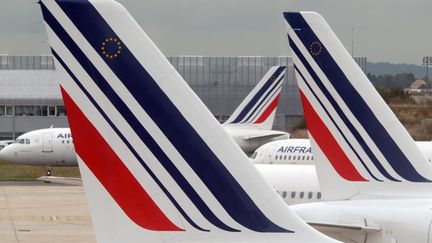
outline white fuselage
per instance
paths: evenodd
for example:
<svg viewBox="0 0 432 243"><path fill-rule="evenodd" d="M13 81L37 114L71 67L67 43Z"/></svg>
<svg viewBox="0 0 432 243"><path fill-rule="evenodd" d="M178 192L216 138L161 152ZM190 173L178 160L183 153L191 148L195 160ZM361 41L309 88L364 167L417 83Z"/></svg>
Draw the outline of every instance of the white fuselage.
<svg viewBox="0 0 432 243"><path fill-rule="evenodd" d="M314 159L314 155L312 151L309 139L282 139L284 140L273 141L264 145L260 147L252 154L251 159L255 164L315 164ZM422 153L424 154L428 161L432 163L432 141L417 141L416 143Z"/></svg>
<svg viewBox="0 0 432 243"><path fill-rule="evenodd" d="M282 139L284 140L273 141L264 145L260 147L252 154L251 159L255 164L313 164L313 156L309 139Z"/></svg>
<svg viewBox="0 0 432 243"><path fill-rule="evenodd" d="M26 165L43 166L77 166L77 161L73 142L69 128L56 128L54 129L45 129L32 131L24 134L17 138L17 140L0 151L0 159L7 162Z"/></svg>

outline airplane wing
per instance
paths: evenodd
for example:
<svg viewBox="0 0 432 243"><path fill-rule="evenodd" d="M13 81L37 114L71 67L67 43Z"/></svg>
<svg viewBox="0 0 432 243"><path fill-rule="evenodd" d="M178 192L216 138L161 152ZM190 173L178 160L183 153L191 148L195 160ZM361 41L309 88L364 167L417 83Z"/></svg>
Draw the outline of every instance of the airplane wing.
<svg viewBox="0 0 432 243"><path fill-rule="evenodd" d="M311 226L322 233L334 239L344 242L366 242L371 239L377 239L381 238L382 228L376 227L367 226L367 224L365 221L365 225L354 223L334 223L336 224L331 223L313 222L306 222Z"/></svg>
<svg viewBox="0 0 432 243"><path fill-rule="evenodd" d="M382 228L378 227L374 227L356 224L333 224L318 222L307 222L308 224L319 231L324 232L335 232L344 233L355 232L376 233L382 231Z"/></svg>
<svg viewBox="0 0 432 243"><path fill-rule="evenodd" d="M81 178L65 177L46 176L45 176L42 176L36 179L39 181L43 181L47 183L56 183L69 185L73 185L82 186L82 180Z"/></svg>
<svg viewBox="0 0 432 243"><path fill-rule="evenodd" d="M286 136L286 138L289 138L290 135L286 133L275 133L273 134L261 134L245 136L244 135L243 140L247 140L251 141L255 140L270 139L282 136Z"/></svg>

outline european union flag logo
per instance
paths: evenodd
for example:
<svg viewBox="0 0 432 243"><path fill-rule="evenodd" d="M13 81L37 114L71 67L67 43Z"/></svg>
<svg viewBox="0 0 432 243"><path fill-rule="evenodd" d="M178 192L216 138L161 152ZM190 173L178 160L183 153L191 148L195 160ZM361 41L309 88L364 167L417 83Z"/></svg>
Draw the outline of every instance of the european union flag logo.
<svg viewBox="0 0 432 243"><path fill-rule="evenodd" d="M122 44L118 38L109 37L111 38L106 38L102 43L101 47L101 51L104 57L110 60L117 58L121 53L122 49Z"/></svg>
<svg viewBox="0 0 432 243"><path fill-rule="evenodd" d="M312 56L317 56L321 54L323 50L323 48L322 44L318 41L315 41L311 43L309 47L309 52L310 52Z"/></svg>

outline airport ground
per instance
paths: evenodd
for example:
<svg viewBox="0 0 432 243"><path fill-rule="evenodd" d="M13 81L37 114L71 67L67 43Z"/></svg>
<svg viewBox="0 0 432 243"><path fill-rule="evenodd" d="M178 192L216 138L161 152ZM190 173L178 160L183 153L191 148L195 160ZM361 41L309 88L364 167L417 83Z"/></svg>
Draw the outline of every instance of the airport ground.
<svg viewBox="0 0 432 243"><path fill-rule="evenodd" d="M0 181L33 181L42 176L46 175L46 168L39 166L29 166L9 164L0 161ZM52 169L53 175L61 177L80 177L80 175L78 167L56 167Z"/></svg>
<svg viewBox="0 0 432 243"><path fill-rule="evenodd" d="M39 181L2 181L0 184L0 243L45 243L49 242L76 243L76 242L85 243L95 242L91 221L83 187L59 184L55 183L46 183Z"/></svg>

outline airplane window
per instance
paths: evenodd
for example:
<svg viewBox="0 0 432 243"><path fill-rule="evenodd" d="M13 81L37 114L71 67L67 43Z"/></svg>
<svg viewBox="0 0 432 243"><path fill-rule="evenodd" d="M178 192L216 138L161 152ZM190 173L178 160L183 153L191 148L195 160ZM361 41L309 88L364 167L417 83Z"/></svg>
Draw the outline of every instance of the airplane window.
<svg viewBox="0 0 432 243"><path fill-rule="evenodd" d="M294 191L292 192L291 193L291 198L295 198L296 194L296 192Z"/></svg>
<svg viewBox="0 0 432 243"><path fill-rule="evenodd" d="M306 160L309 160L309 156L308 157L307 155Z"/></svg>
<svg viewBox="0 0 432 243"><path fill-rule="evenodd" d="M57 116L66 116L66 111L64 106L57 106Z"/></svg>
<svg viewBox="0 0 432 243"><path fill-rule="evenodd" d="M317 195L317 199L321 199L322 196L320 191L319 193L318 191Z"/></svg>
<svg viewBox="0 0 432 243"><path fill-rule="evenodd" d="M68 139L67 141L68 145L70 142Z"/></svg>
<svg viewBox="0 0 432 243"><path fill-rule="evenodd" d="M303 199L304 197L304 192L300 192L300 199Z"/></svg>
<svg viewBox="0 0 432 243"><path fill-rule="evenodd" d="M18 138L17 143L22 144L24 144L24 139L19 139Z"/></svg>
<svg viewBox="0 0 432 243"><path fill-rule="evenodd" d="M292 155L288 156L288 160L291 160L291 156Z"/></svg>
<svg viewBox="0 0 432 243"><path fill-rule="evenodd" d="M302 156L302 160L305 160L305 156Z"/></svg>
<svg viewBox="0 0 432 243"><path fill-rule="evenodd" d="M30 144L30 139L26 139L25 142L26 144Z"/></svg>
<svg viewBox="0 0 432 243"><path fill-rule="evenodd" d="M311 193L310 191L308 194L308 199L311 199L313 195L312 191Z"/></svg>
<svg viewBox="0 0 432 243"><path fill-rule="evenodd" d="M282 196L284 198L286 198L287 194L287 191L283 191Z"/></svg>
<svg viewBox="0 0 432 243"><path fill-rule="evenodd" d="M275 158L276 161L278 159L278 155L276 155Z"/></svg>
<svg viewBox="0 0 432 243"><path fill-rule="evenodd" d="M315 159L313 158L315 157L311 156L311 160Z"/></svg>
<svg viewBox="0 0 432 243"><path fill-rule="evenodd" d="M284 157L284 160L288 159L287 158L286 154Z"/></svg>
<svg viewBox="0 0 432 243"><path fill-rule="evenodd" d="M65 142L63 139L62 141L63 145Z"/></svg>

